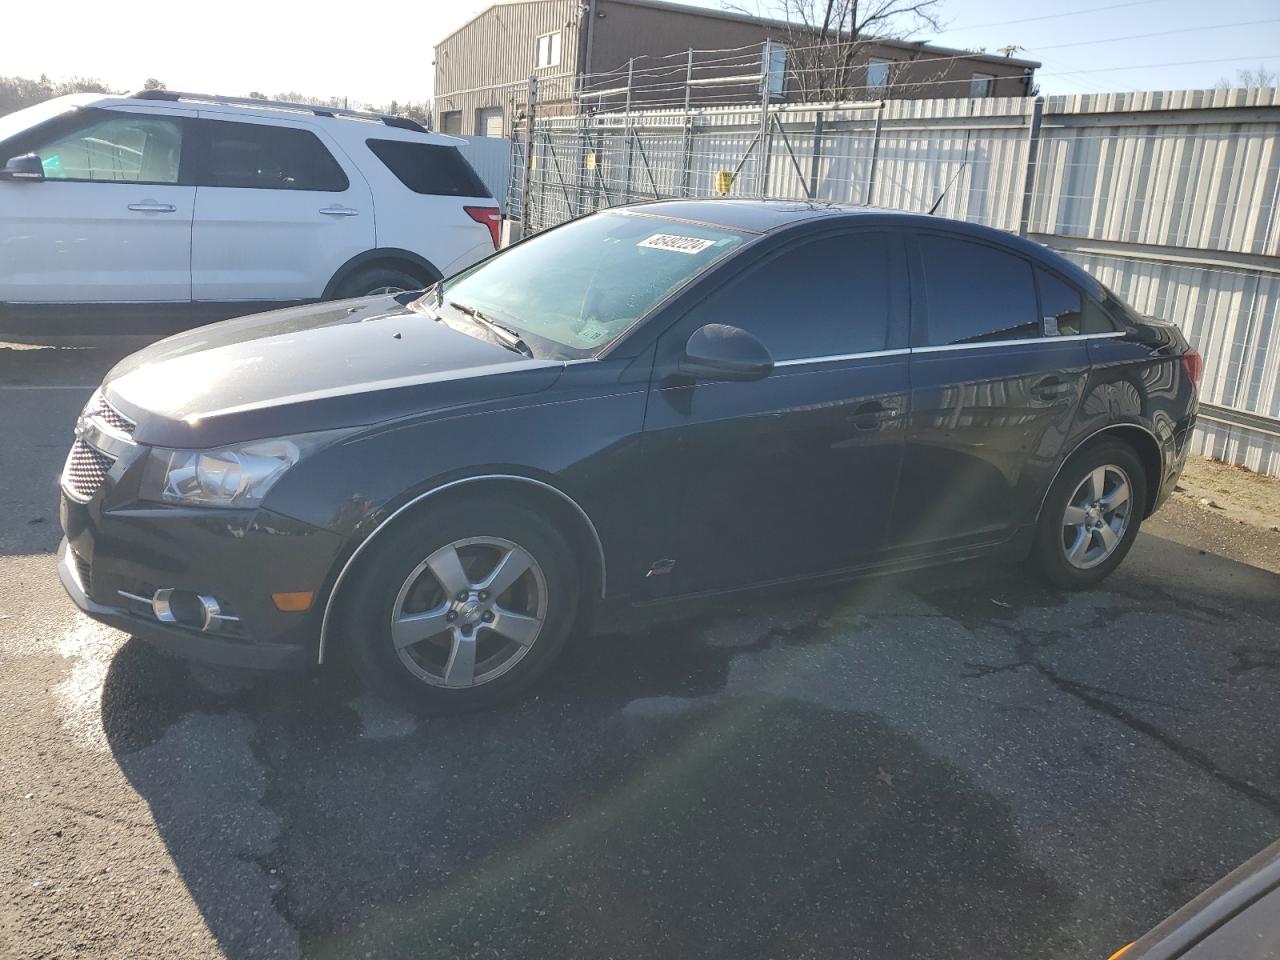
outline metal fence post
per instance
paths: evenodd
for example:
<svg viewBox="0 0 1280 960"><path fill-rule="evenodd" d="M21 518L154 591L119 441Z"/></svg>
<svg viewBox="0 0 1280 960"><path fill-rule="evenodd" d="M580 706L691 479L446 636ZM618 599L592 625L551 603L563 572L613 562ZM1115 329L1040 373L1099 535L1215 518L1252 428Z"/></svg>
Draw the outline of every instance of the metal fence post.
<svg viewBox="0 0 1280 960"><path fill-rule="evenodd" d="M528 106L526 117L524 168L521 198L521 213L522 235L528 235L531 223L531 181L533 166L534 130L536 117L537 87L538 81L536 76L529 76L529 87Z"/></svg>
<svg viewBox="0 0 1280 960"><path fill-rule="evenodd" d="M824 119L824 111L817 111L814 118L813 143L810 160L809 179L809 188L808 192L810 197L817 197L817 191L818 177L822 143Z"/></svg>
<svg viewBox="0 0 1280 960"><path fill-rule="evenodd" d="M877 168L883 116L885 101L881 100L878 105L873 130L873 139L866 187L863 205L870 206L874 193L875 176Z"/></svg>
<svg viewBox="0 0 1280 960"><path fill-rule="evenodd" d="M633 168L633 132L631 116L634 58L629 58L628 63L626 96L624 118L624 133L626 144L626 182L623 203L631 203Z"/></svg>
<svg viewBox="0 0 1280 960"><path fill-rule="evenodd" d="M770 101L770 91L769 86L771 59L771 41L765 40L762 50L761 75L761 116L758 136L759 160L757 166L758 174L758 195L763 199L767 194L771 146L769 105Z"/></svg>
<svg viewBox="0 0 1280 960"><path fill-rule="evenodd" d="M1044 101L1042 97L1038 97L1034 100L1032 114L1028 130L1027 152L1021 208L1018 229L1018 234L1024 237L1028 233L1035 185Z"/></svg>

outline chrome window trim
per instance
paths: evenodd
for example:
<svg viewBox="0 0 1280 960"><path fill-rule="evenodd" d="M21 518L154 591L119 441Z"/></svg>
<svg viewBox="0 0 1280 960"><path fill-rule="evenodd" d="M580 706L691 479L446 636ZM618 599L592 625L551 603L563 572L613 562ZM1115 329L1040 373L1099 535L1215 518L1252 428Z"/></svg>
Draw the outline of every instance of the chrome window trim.
<svg viewBox="0 0 1280 960"><path fill-rule="evenodd" d="M906 355L912 352L910 348L889 349L846 354L799 358L777 361L773 364L775 368L830 362L879 358L884 357Z"/></svg>
<svg viewBox="0 0 1280 960"><path fill-rule="evenodd" d="M1011 339L995 341L985 341L969 343L923 346L910 348L913 353L928 353L1010 346L1033 345L1048 343L1069 342L1122 337L1127 335L1125 331L1114 331L1110 332Z"/></svg>
<svg viewBox="0 0 1280 960"><path fill-rule="evenodd" d="M834 355L794 358L775 362L775 368L841 361L856 360L905 355L915 353L930 353L957 350L965 350L994 347L1029 345L1122 337L1127 334L1123 331L1108 332L1015 339L958 344L901 348ZM571 363L581 361L567 361Z"/></svg>
<svg viewBox="0 0 1280 960"><path fill-rule="evenodd" d="M604 548L596 526L587 513L572 497L550 484L524 476L503 474L485 474L452 481L431 489L413 498L395 510L375 527L360 543L342 566L326 601L321 622L317 664L323 664L329 625L332 618L334 603L346 576L356 560L373 540L401 514L430 497L449 489L475 482L490 480L509 480L527 483L556 494L576 510L589 529L597 551L600 568L600 598L604 598L606 591L606 566Z"/></svg>

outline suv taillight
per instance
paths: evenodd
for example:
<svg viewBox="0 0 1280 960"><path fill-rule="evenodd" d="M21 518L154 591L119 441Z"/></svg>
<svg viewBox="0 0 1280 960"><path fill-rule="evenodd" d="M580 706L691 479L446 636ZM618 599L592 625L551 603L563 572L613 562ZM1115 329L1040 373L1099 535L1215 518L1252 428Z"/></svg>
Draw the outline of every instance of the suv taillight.
<svg viewBox="0 0 1280 960"><path fill-rule="evenodd" d="M495 250L499 248L500 240L501 213L498 207L483 207L467 206L463 209L471 219L488 227L490 231L492 243Z"/></svg>
<svg viewBox="0 0 1280 960"><path fill-rule="evenodd" d="M1203 360L1201 355L1195 348L1189 348L1187 352L1182 355L1182 363L1186 374L1193 384L1197 386L1200 381L1203 373Z"/></svg>

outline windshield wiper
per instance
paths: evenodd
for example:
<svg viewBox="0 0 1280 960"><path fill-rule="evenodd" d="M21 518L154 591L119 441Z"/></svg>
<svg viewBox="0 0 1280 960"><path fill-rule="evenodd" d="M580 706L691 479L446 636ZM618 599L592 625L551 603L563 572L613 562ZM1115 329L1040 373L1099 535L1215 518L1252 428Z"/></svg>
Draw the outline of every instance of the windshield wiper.
<svg viewBox="0 0 1280 960"><path fill-rule="evenodd" d="M533 351L516 331L495 321L473 307L452 301L447 301L449 306L469 317L492 334L505 346L529 358L534 358Z"/></svg>

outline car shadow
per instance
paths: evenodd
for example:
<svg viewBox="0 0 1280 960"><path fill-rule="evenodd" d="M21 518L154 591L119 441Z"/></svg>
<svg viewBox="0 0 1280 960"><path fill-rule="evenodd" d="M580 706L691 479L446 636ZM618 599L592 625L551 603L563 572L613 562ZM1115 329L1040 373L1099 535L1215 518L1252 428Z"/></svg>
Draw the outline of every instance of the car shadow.
<svg viewBox="0 0 1280 960"><path fill-rule="evenodd" d="M132 639L117 652L106 677L101 714L111 749L130 783L151 807L157 828L210 930L228 957L529 957L1024 956L1033 954L1069 908L1070 899L1021 849L1010 810L946 760L852 703L826 703L787 692L786 676L764 686L732 682L737 658L761 650L800 670L828 644L830 611L912 602L900 584L868 584L709 607L696 616L575 642L559 671L530 698L509 708L461 717L418 719L362 695L339 675L241 676L186 667Z"/></svg>

